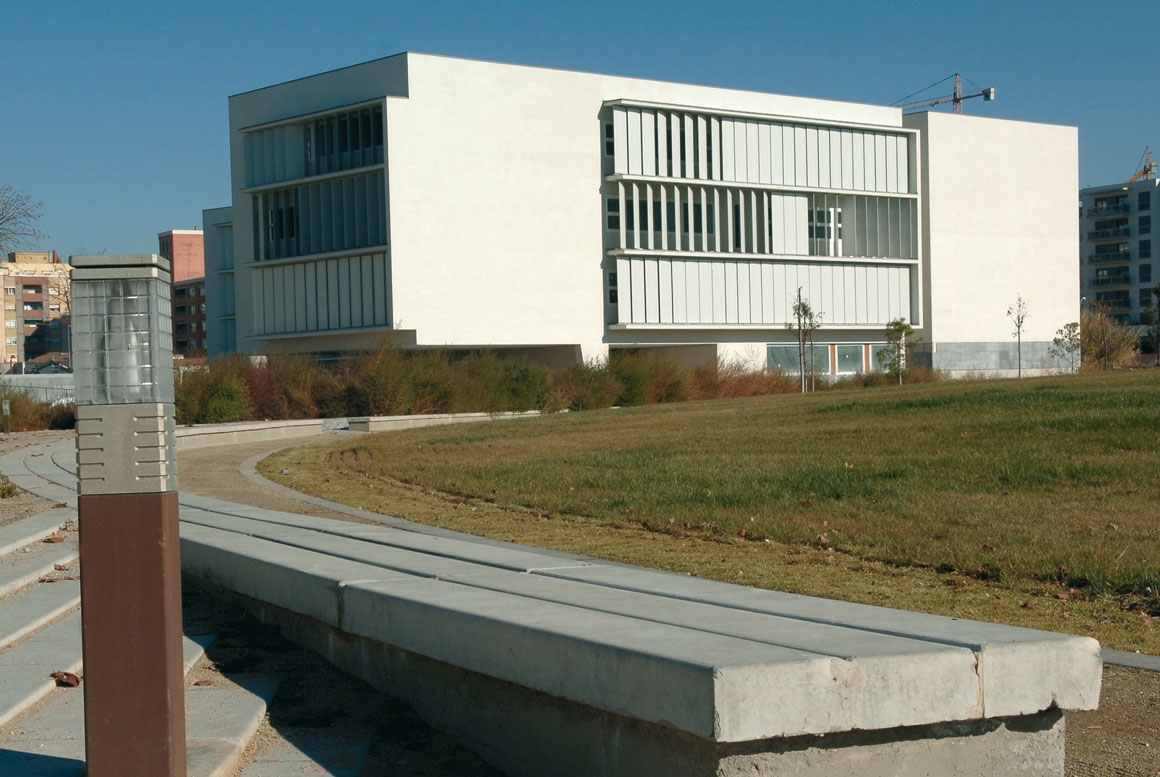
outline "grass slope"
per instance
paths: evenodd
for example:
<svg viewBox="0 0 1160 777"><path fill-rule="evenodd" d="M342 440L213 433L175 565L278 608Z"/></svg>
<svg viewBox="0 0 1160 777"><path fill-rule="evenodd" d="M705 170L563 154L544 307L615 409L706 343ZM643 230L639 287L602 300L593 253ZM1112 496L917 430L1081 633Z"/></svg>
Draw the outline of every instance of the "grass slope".
<svg viewBox="0 0 1160 777"><path fill-rule="evenodd" d="M263 463L262 471L294 488L396 515L480 534L779 589L1091 634L1115 646L1160 651L1153 618L1160 612L1160 381L1152 371L1016 381L959 382L718 401L568 414L543 419L417 430L282 452Z"/></svg>

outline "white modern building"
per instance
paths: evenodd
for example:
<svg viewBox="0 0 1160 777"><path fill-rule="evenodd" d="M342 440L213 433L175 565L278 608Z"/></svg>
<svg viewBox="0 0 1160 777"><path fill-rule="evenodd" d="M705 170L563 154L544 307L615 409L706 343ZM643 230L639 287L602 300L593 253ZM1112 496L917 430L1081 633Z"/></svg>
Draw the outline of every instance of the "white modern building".
<svg viewBox="0 0 1160 777"><path fill-rule="evenodd" d="M1151 227L1152 204L1160 208L1160 181L1148 178L1133 182L1081 189L1081 243L1080 254L1081 276L1081 293L1085 302L1104 307L1109 314L1126 324L1136 325L1147 324L1142 315L1152 304L1152 290L1160 281L1160 274L1153 274Z"/></svg>
<svg viewBox="0 0 1160 777"><path fill-rule="evenodd" d="M795 334L788 327L797 290L821 316L816 360L832 374L873 369L887 322L900 316L917 328L933 366L954 373L1013 373L1017 360L1007 308L1021 295L1030 309L1023 335L1023 369L1051 370L1047 347L1056 329L1077 318L1077 134L1075 128L932 113L902 116L900 109L405 53L230 97L232 207L205 212L210 351L334 353L377 345L386 337L409 347L514 350L555 363L603 356L618 348L662 348L688 362L730 357L796 370Z"/></svg>

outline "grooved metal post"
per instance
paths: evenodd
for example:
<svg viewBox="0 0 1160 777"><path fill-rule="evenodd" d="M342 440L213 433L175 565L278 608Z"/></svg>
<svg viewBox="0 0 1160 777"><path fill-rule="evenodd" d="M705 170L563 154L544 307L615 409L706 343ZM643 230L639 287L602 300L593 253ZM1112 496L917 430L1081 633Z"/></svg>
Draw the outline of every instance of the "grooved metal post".
<svg viewBox="0 0 1160 777"><path fill-rule="evenodd" d="M169 261L153 254L72 256L73 369L76 383L78 505L80 537L86 764L87 777L122 777L129 775L184 777L186 768L185 718L182 668L180 558L175 443Z"/></svg>

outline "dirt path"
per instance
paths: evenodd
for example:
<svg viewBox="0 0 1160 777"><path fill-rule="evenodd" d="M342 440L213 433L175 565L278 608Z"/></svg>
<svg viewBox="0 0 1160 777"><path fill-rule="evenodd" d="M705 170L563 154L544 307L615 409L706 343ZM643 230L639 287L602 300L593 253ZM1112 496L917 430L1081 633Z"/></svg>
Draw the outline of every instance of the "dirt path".
<svg viewBox="0 0 1160 777"><path fill-rule="evenodd" d="M1109 666L1105 670L1099 711L1067 714L1067 777L1160 777L1160 673ZM238 471L246 461L294 443L281 441L188 450L179 454L179 480L182 490L245 504L344 520L359 520L296 498L280 489L268 489ZM384 743L374 751L374 765L363 777L391 772L446 777L461 774L495 774L443 736L431 731L396 703L383 697L381 703L390 706L403 729L401 734L386 725L378 732ZM344 707L342 695L374 692L350 688L351 678L320 659L309 661L309 670L295 674L295 698L317 698L320 710L331 711ZM0 524L52 506L27 494L10 500L0 500ZM23 445L47 443L67 437L70 433L26 433L0 438L0 455ZM193 596L186 599L187 621L203 622L223 618L217 606ZM237 629L246 619L234 614L227 629ZM307 684L312 691L300 697ZM251 621L250 628L262 629Z"/></svg>

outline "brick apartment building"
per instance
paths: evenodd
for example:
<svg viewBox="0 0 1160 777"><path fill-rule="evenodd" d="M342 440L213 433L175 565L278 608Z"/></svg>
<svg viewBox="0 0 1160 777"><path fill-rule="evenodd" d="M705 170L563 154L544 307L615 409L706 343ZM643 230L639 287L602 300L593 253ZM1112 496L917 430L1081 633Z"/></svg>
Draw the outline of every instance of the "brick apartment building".
<svg viewBox="0 0 1160 777"><path fill-rule="evenodd" d="M169 260L172 266L172 285L174 353L182 356L203 355L206 350L206 317L204 247L203 231L196 230L170 230L159 234L159 255Z"/></svg>
<svg viewBox="0 0 1160 777"><path fill-rule="evenodd" d="M0 280L3 286L4 312L4 336L0 357L6 371L15 363L22 363L48 353L67 353L69 349L70 266L62 262L57 252L14 252L8 254L0 266Z"/></svg>

